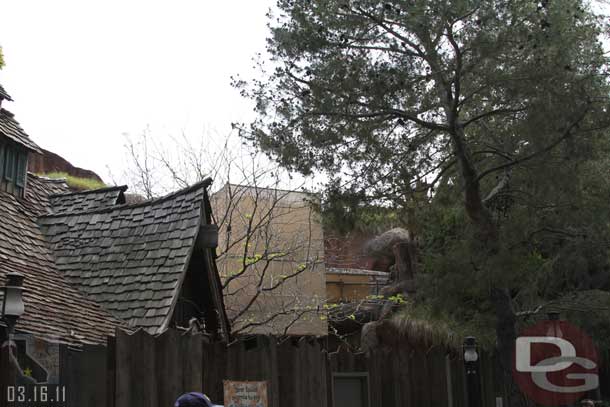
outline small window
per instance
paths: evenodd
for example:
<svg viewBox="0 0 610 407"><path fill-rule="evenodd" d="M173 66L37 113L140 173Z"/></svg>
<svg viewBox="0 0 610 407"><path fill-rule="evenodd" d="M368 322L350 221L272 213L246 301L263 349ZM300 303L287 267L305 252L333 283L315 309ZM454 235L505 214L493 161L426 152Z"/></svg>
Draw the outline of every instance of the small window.
<svg viewBox="0 0 610 407"><path fill-rule="evenodd" d="M18 156L17 167L16 182L17 186L22 187L22 189L25 185L26 174L27 168L27 155L24 153L20 153Z"/></svg>
<svg viewBox="0 0 610 407"><path fill-rule="evenodd" d="M355 372L351 373L333 373L333 407L369 407L369 394L368 373L364 372Z"/></svg>
<svg viewBox="0 0 610 407"><path fill-rule="evenodd" d="M15 174L15 151L11 148L7 147L5 155L5 163L4 167L5 169L4 174L4 178L9 181L13 181Z"/></svg>
<svg viewBox="0 0 610 407"><path fill-rule="evenodd" d="M27 179L27 172L28 152L20 146L10 143L0 143L0 189L4 191L20 197L24 196Z"/></svg>

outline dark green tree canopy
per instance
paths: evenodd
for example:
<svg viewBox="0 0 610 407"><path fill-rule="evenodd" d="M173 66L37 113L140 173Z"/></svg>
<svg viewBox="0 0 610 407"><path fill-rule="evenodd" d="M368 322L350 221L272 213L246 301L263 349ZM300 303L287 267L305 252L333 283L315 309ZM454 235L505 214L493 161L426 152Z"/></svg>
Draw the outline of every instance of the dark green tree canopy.
<svg viewBox="0 0 610 407"><path fill-rule="evenodd" d="M479 1L465 0L443 1L413 1L283 0L278 2L280 14L272 25L268 48L275 61L275 69L262 80L251 84L237 83L255 102L259 117L246 136L287 166L304 172L323 171L342 180L342 184L371 198L380 198L403 204L412 191L420 187L433 188L442 175L465 158L476 173L476 181L486 182L497 174L563 145L566 138L587 138L603 118L607 104L607 90L605 86L606 62L599 41L600 23L580 0L534 1ZM492 181L484 189L484 195L492 191L496 184Z"/></svg>
<svg viewBox="0 0 610 407"><path fill-rule="evenodd" d="M409 216L405 224L421 238L426 299L461 321L471 321L479 314L483 325L495 322L497 344L504 364L509 367L518 311L561 300L579 290L607 290L610 215L606 203L610 195L607 132L609 117L608 61L601 46L602 22L584 1L576 0L394 0L384 1L362 0L278 0L279 13L271 22L268 49L273 58L271 70L262 65L263 78L249 83L237 79L235 86L256 102L257 120L241 130L244 137L286 166L308 174L322 171L330 177L328 196L338 199L345 192L350 198L345 205L353 214L360 201L388 206ZM335 213L342 206L334 201L329 208Z"/></svg>

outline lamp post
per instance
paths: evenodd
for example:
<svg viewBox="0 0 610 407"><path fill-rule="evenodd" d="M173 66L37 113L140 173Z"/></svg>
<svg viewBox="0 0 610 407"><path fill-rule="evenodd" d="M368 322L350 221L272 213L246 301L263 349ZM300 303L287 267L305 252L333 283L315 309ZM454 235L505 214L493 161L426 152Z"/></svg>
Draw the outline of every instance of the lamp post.
<svg viewBox="0 0 610 407"><path fill-rule="evenodd" d="M468 407L482 407L480 386L479 367L479 354L477 350L476 341L475 337L470 336L465 338L463 345L463 354L466 376L467 398L468 403L467 404Z"/></svg>
<svg viewBox="0 0 610 407"><path fill-rule="evenodd" d="M7 274L6 286L2 287L3 298L0 318L6 323L9 339L14 330L17 321L23 314L25 310L23 299L23 286L24 276L21 274L12 272Z"/></svg>
<svg viewBox="0 0 610 407"><path fill-rule="evenodd" d="M4 287L0 287L0 291L2 294L2 302L0 305L0 320L5 322L7 327L6 334L6 354L3 347L0 347L0 406L5 406L5 390L9 383L13 383L10 365L12 337L17 321L23 314L25 310L23 299L23 287L24 276L18 273L11 272L6 274L6 282Z"/></svg>

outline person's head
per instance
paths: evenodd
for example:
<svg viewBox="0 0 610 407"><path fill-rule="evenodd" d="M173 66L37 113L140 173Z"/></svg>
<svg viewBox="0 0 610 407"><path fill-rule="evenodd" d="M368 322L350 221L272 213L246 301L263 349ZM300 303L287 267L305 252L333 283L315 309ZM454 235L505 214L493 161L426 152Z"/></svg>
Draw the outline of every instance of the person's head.
<svg viewBox="0 0 610 407"><path fill-rule="evenodd" d="M181 395L176 401L174 407L216 407L207 396L201 393L195 392L192 392Z"/></svg>

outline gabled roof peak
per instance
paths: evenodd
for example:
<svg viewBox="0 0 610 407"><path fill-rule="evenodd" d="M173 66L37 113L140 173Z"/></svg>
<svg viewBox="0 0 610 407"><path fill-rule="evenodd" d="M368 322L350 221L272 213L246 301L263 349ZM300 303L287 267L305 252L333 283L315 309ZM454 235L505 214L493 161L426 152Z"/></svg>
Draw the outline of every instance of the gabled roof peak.
<svg viewBox="0 0 610 407"><path fill-rule="evenodd" d="M0 99L8 100L9 101L13 101L13 99L11 97L5 90L0 83Z"/></svg>
<svg viewBox="0 0 610 407"><path fill-rule="evenodd" d="M15 119L13 114L5 109L0 108L0 134L6 137L16 143L21 145L29 150L42 154L40 147L30 139L30 138L24 131Z"/></svg>
<svg viewBox="0 0 610 407"><path fill-rule="evenodd" d="M165 196L136 203L129 203L121 204L95 209L88 210L81 213L94 214L98 214L115 211L121 209L135 209L135 208L152 206L174 199L182 195L185 195L202 188L207 189L212 183L212 178L207 178L204 180L196 183L188 187L169 194ZM60 199L65 196L76 196L80 194L77 192L73 193L54 195L50 197ZM66 213L58 213L54 214L48 214L44 216L48 218L65 216ZM87 192L99 192L105 190L92 190ZM113 187L108 189L112 192L113 188L119 188L117 187Z"/></svg>
<svg viewBox="0 0 610 407"><path fill-rule="evenodd" d="M148 200L136 204L128 205L131 207L143 206L148 205L154 203L160 203L191 192L201 188L207 189L213 182L212 178L207 178L192 185L169 194L161 197Z"/></svg>

